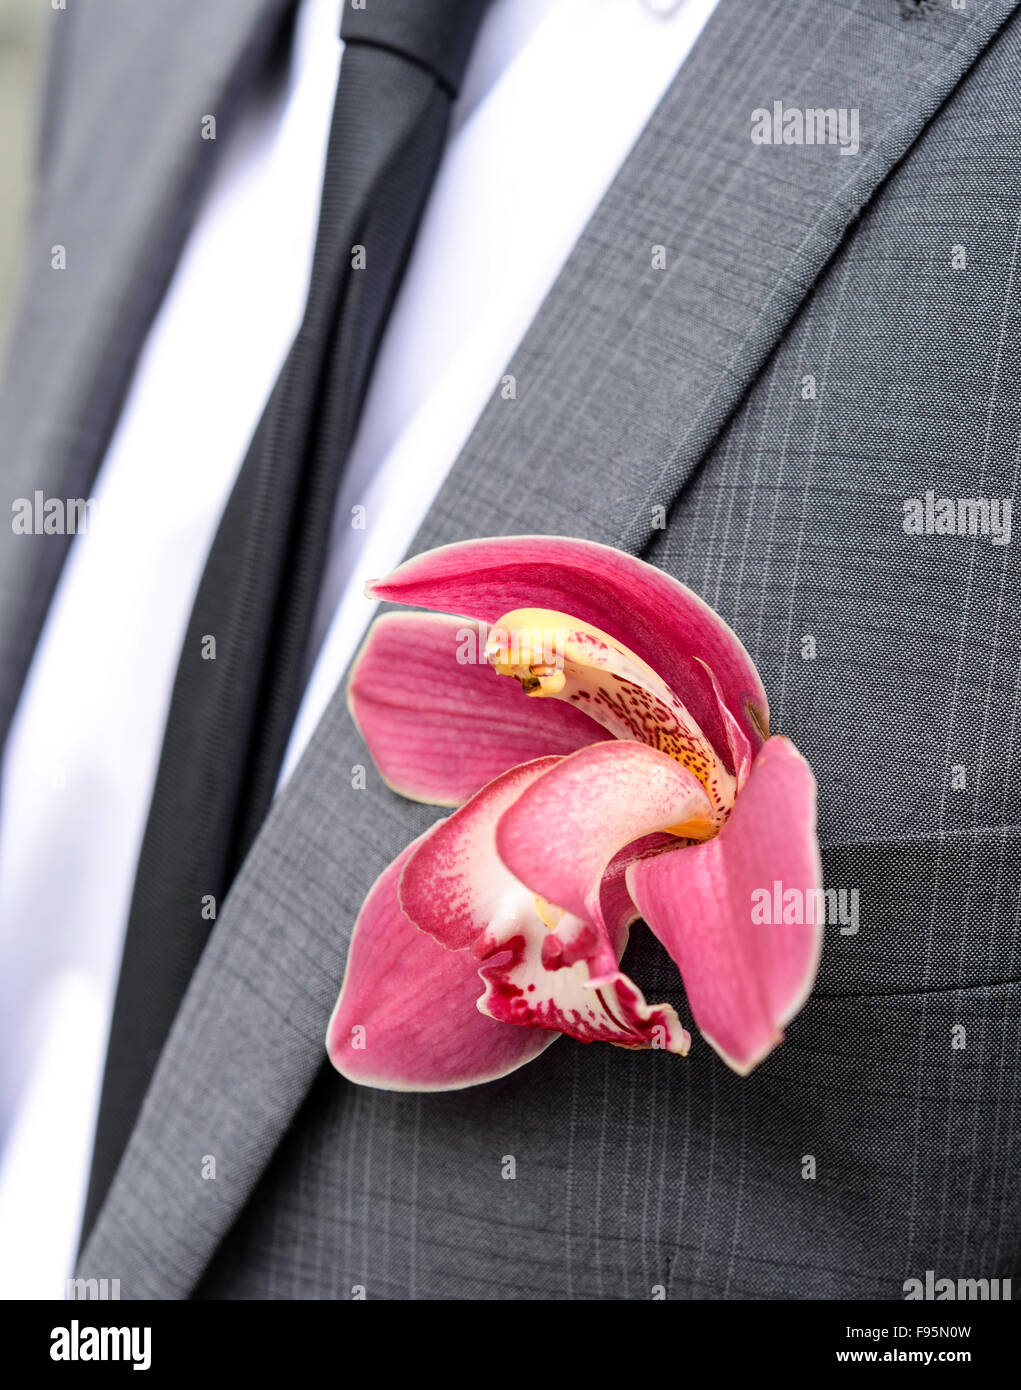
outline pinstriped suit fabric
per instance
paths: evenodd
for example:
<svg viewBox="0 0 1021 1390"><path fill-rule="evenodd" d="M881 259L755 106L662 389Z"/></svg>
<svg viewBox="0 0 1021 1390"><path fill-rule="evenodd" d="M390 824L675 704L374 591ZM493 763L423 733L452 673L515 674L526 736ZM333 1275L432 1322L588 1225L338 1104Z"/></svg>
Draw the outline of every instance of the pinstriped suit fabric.
<svg viewBox="0 0 1021 1390"><path fill-rule="evenodd" d="M1018 174L1020 28L1007 4L905 24L895 4L723 2L513 360L518 400L493 399L425 526L422 545L483 533L546 530L649 543L646 554L714 602L750 647L773 700L775 726L804 747L819 776L826 881L861 893L858 934L829 927L819 989L776 1055L744 1082L697 1044L688 1060L559 1042L526 1070L480 1090L421 1097L359 1091L321 1067L321 1040L355 910L372 878L431 817L380 787L352 791L351 768L366 758L338 697L270 818L222 914L173 1033L81 1272L122 1277L124 1294L221 1297L529 1298L763 1297L898 1296L907 1276L1017 1274L1018 954L1016 550L979 537L906 536L901 520L906 496L1011 497L1018 467L1021 178ZM828 147L755 147L747 137L751 109L771 103L860 108L863 149L851 159ZM675 970L645 933L636 933L626 963L651 997L678 998ZM217 1182L197 1176L201 1153L218 1154ZM667 247L667 270L651 268L652 245ZM967 269L951 268L952 246L967 247ZM964 765L965 789L952 789L950 769Z"/></svg>
<svg viewBox="0 0 1021 1390"><path fill-rule="evenodd" d="M746 640L772 694L774 727L798 740L819 775L827 884L861 890L861 926L856 936L829 929L820 990L783 1049L750 1081L740 1081L698 1046L687 1064L560 1043L540 1064L482 1093L420 1098L346 1091L322 1076L251 1207L211 1267L204 1294L348 1297L357 1283L377 1297L649 1297L658 1283L673 1297L900 1297L903 1279L923 1272L1016 1275L1021 1237L1017 1194L1019 941L1018 672L1021 657L1016 550L979 537L906 536L902 523L905 496L1017 496L1021 391L1016 347L1021 327L1021 178L1009 154L1021 134L1016 74L1021 45L1013 32L978 69L868 210L815 290L748 399L679 502L649 556L714 604ZM596 352L574 359L567 415L589 401L616 367ZM632 969L657 999L675 988L672 966L648 940L633 945ZM1015 94L1001 131L975 136L1011 86ZM649 341L628 369L655 375L663 344ZM283 1226L297 1251L285 1274L275 1254ZM499 470L513 432L491 468L512 507L513 478ZM950 269L952 244L969 248L968 271ZM967 789L951 791L951 765L967 765ZM953 1026L965 1026L967 1048L951 1050ZM516 1179L500 1177L504 1154L516 1157ZM644 429L625 409L615 432ZM551 427L571 448L573 419ZM804 1155L816 1156L816 1180L802 1178ZM804 635L816 638L816 659L801 658ZM816 377L816 400L801 399L806 376ZM617 460L607 451L604 474L611 488Z"/></svg>

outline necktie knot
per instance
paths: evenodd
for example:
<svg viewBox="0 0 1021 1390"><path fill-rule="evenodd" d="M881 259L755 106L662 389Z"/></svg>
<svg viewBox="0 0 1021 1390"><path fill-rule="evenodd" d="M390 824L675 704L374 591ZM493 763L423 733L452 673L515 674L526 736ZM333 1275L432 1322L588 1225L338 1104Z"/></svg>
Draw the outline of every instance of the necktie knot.
<svg viewBox="0 0 1021 1390"><path fill-rule="evenodd" d="M343 0L340 35L345 44L368 44L395 52L430 72L453 98L457 95L476 33L488 0L365 0L356 8L352 0Z"/></svg>

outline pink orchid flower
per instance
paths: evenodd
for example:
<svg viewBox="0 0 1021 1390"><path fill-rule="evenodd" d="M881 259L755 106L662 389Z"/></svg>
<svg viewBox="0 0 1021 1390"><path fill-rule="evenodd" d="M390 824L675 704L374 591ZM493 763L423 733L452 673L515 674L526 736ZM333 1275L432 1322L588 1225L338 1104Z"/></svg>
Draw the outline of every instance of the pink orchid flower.
<svg viewBox="0 0 1021 1390"><path fill-rule="evenodd" d="M368 588L369 596L432 612L389 612L374 622L349 679L350 710L386 783L408 798L458 808L405 849L374 884L355 924L341 993L329 1025L326 1048L335 1067L351 1081L387 1089L445 1090L495 1079L531 1060L558 1036L687 1054L691 1039L670 1004L650 1004L618 966L633 922L642 917L678 965L695 1025L731 1067L745 1075L771 1051L811 991L821 950L821 931L812 912L790 914L802 920L764 925L752 913L753 895L778 883L807 895L821 887L813 775L789 740L769 736L766 695L752 662L733 632L696 595L664 573L629 555L584 540L529 536L463 542L420 554Z"/></svg>

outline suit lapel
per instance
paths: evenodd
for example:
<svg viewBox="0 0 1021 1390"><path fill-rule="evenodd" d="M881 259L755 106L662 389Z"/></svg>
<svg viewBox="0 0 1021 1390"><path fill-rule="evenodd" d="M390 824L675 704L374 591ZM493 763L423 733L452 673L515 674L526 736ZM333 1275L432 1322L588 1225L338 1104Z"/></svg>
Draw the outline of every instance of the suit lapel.
<svg viewBox="0 0 1021 1390"><path fill-rule="evenodd" d="M20 310L9 345L0 406L8 503L42 494L63 499L89 496L149 326L162 297L218 153L217 141L201 139L203 116L215 115L221 145L244 91L259 70L292 0L233 0L228 6L185 0L173 5L134 3L130 0L85 0L50 15L55 62L44 134L45 167L27 251ZM66 535L17 535L0 527L0 589L6 597L0 616L0 748L70 541ZM65 269L52 268L53 247L64 247ZM46 410L40 410L40 382L45 382Z"/></svg>
<svg viewBox="0 0 1021 1390"><path fill-rule="evenodd" d="M414 548L483 533L562 532L640 549L729 418L856 215L1016 5L995 2L905 22L894 0L871 0L854 8L827 0L724 0L604 200L508 368L515 396L498 388L436 502ZM353 773L368 760L337 693L292 780L277 801L216 925L158 1066L134 1135L82 1260L82 1274L118 1276L129 1296L187 1296L253 1189L324 1061L323 1034L341 977L351 925L372 879L435 814L389 794L369 768L367 789ZM755 145L750 138L752 111L778 100L790 108L858 109L860 149L844 157L834 145ZM203 1155L217 1159L215 1182L201 1177Z"/></svg>
<svg viewBox="0 0 1021 1390"><path fill-rule="evenodd" d="M490 534L532 531L586 535L640 551L736 409L850 225L1017 3L1011 0L956 12L947 7L915 22L903 19L899 0L872 0L851 7L842 0L721 0L696 46L604 200L509 367L518 395L513 404L495 394L418 538L418 549L464 536L465 496ZM773 111L796 112L819 108L858 114L859 150L843 157L835 145L752 143L753 111ZM666 269L652 265L657 246Z"/></svg>

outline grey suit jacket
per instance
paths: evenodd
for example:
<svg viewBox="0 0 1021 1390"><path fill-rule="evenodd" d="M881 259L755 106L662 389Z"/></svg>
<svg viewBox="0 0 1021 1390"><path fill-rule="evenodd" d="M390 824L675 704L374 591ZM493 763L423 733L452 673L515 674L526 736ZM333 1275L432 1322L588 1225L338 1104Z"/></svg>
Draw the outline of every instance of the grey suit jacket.
<svg viewBox="0 0 1021 1390"><path fill-rule="evenodd" d="M1019 622L1017 547L986 535L906 532L905 499L1013 499L1021 463L1021 7L1013 0L917 7L894 0L723 0L595 215L511 363L517 399L495 392L424 526L415 549L473 535L543 531L585 536L639 552L697 590L737 629L763 673L776 729L793 737L817 771L826 882L859 893L858 931L828 927L819 986L776 1054L742 1081L697 1042L688 1060L561 1041L521 1072L479 1089L421 1096L356 1089L324 1066L323 1038L355 914L373 878L435 814L391 795L370 769L368 788L352 789L351 766L368 761L338 691L295 776L277 802L211 934L80 1269L141 1297L398 1298L901 1297L906 1278L1021 1274L1021 1216L1016 1187L1019 1116ZM7 494L85 495L216 151L196 136L204 112L229 123L287 8L283 0L83 0L59 14L30 272L1 404ZM10 717L63 556L62 540L3 536L2 713ZM857 112L859 145L754 142L753 112L773 105ZM676 997L676 971L641 928L625 961L651 997ZM49 270L49 247L67 245L68 271Z"/></svg>

